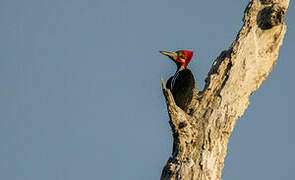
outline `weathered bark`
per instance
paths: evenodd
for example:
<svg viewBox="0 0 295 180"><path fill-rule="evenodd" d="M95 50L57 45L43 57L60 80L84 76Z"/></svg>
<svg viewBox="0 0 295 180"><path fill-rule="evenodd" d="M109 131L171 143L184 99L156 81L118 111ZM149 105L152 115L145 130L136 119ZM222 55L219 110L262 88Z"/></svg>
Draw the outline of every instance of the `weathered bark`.
<svg viewBox="0 0 295 180"><path fill-rule="evenodd" d="M204 90L198 93L194 100L197 102L192 115L188 115L178 107L176 105L170 90L166 88L164 80L162 79L163 92L166 99L167 107L174 139L173 152L163 170L161 178L163 180L174 179L193 180L217 180L221 179L221 174L224 164L224 159L226 155L228 141L237 119L242 116L249 103L249 96L261 86L262 82L266 79L278 57L278 52L283 40L286 29L284 19L289 2L289 0L250 0L244 15L244 24L239 33L236 39L228 50L222 52L214 62L207 76Z"/></svg>

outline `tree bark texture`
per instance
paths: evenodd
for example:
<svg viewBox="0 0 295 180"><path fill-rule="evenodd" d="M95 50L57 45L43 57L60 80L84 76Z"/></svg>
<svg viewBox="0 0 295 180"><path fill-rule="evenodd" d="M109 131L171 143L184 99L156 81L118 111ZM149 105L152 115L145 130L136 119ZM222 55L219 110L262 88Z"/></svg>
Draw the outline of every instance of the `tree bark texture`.
<svg viewBox="0 0 295 180"><path fill-rule="evenodd" d="M161 179L164 180L220 180L226 154L228 141L233 130L237 119L242 116L249 103L249 96L260 87L271 71L278 57L278 53L286 31L286 27L284 20L289 2L289 0L251 0L245 10L243 20L244 24L238 34L236 39L229 48L221 53L214 62L205 81L206 83L203 91L196 93L193 99L195 104L193 113L189 115L179 108L175 103L170 90L166 88L164 80L162 79L163 92L166 99L167 107L174 139L173 152L163 169Z"/></svg>

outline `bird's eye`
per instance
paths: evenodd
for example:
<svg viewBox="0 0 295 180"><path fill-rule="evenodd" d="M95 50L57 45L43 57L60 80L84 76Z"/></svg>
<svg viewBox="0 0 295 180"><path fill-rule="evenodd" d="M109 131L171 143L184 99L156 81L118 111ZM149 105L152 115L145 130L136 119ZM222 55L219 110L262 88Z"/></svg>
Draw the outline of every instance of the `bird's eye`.
<svg viewBox="0 0 295 180"><path fill-rule="evenodd" d="M176 53L178 54L177 55L182 58L184 54L184 53L180 51Z"/></svg>

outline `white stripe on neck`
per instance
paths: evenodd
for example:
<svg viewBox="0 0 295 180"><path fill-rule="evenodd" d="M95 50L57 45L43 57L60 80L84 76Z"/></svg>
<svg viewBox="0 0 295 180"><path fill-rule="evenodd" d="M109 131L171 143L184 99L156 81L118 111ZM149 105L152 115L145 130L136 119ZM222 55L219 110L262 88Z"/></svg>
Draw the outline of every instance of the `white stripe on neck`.
<svg viewBox="0 0 295 180"><path fill-rule="evenodd" d="M186 68L183 66L181 66L177 71L173 77L171 81L171 90L173 90L175 82L175 80L176 80L178 76L180 71L184 70Z"/></svg>

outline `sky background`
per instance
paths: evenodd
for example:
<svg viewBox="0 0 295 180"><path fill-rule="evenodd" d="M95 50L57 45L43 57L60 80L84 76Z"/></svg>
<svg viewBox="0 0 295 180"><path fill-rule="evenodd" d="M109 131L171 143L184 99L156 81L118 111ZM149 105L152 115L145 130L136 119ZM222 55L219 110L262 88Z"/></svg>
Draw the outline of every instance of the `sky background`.
<svg viewBox="0 0 295 180"><path fill-rule="evenodd" d="M162 169L171 153L173 141L160 82L161 77L168 78L175 72L176 68L172 61L157 52L161 50L191 49L195 51L195 55L189 66L194 73L199 89L203 89L205 78L212 63L222 50L228 49L242 25L243 12L248 1L227 0L223 1L169 0L30 0L23 1L10 0L0 0L0 140L0 180L79 180L83 179L132 180L148 180L159 179ZM260 89L251 96L250 104L243 117L238 120L230 141L223 176L224 180L234 180L263 179L267 180L294 179L295 164L294 117L295 88L294 75L295 21L294 1L291 1L286 20L288 28L283 45L280 50L279 59L272 72Z"/></svg>

